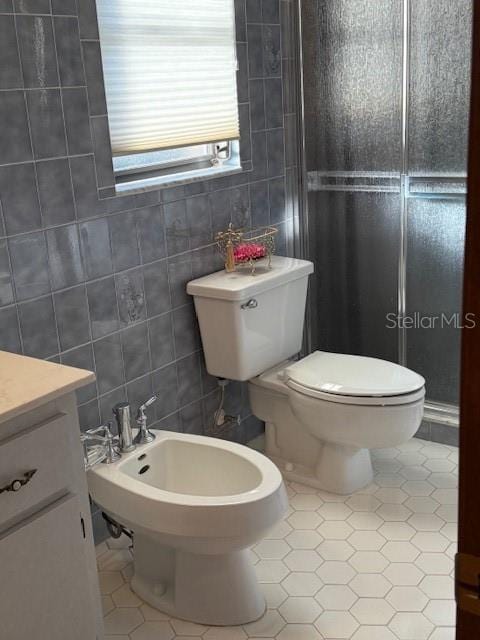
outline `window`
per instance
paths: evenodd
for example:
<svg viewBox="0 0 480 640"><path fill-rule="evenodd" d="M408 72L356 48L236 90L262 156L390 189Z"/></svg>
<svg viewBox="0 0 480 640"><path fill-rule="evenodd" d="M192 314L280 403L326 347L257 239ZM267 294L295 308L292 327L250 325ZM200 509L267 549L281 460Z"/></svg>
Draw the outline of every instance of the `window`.
<svg viewBox="0 0 480 640"><path fill-rule="evenodd" d="M234 0L143 0L137 3L130 0L97 0L98 17L114 170L117 182L174 177L178 179L218 172L223 165L238 167L239 124L236 81L237 67L235 37Z"/></svg>

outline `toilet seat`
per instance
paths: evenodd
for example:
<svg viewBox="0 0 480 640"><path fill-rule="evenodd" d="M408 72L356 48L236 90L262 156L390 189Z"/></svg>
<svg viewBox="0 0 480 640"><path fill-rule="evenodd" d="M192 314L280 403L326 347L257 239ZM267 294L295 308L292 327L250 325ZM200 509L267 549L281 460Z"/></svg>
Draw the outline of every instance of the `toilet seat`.
<svg viewBox="0 0 480 640"><path fill-rule="evenodd" d="M327 401L345 404L370 405L392 405L407 404L423 398L425 381L423 377L400 365L379 359L360 356L316 351L305 358L284 368L281 374L287 387L301 394Z"/></svg>
<svg viewBox="0 0 480 640"><path fill-rule="evenodd" d="M412 403L424 398L425 394L424 388L412 393L402 394L395 396L351 396L327 393L304 387L288 379L285 384L291 392L295 392L301 395L318 399L333 403L357 405L380 406L400 405Z"/></svg>

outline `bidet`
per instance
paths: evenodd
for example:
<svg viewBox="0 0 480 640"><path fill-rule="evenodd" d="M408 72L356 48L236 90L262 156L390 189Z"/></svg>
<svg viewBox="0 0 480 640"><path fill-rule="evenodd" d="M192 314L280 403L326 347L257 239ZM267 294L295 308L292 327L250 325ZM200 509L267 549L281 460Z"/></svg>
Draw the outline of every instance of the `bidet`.
<svg viewBox="0 0 480 640"><path fill-rule="evenodd" d="M155 441L139 446L136 451L122 456L118 462L108 465L98 464L88 472L89 489L93 499L114 520L133 531L134 573L130 587L148 604L170 615L203 624L220 625L244 624L263 616L265 605L247 549L261 540L286 512L288 501L281 475L276 466L263 455L239 444L207 437L154 430Z"/></svg>

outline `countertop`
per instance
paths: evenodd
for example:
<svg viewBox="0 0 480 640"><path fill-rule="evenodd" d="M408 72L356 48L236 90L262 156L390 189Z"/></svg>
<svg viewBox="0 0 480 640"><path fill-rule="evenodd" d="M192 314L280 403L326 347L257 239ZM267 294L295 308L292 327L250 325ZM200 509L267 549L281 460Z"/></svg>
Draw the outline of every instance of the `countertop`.
<svg viewBox="0 0 480 640"><path fill-rule="evenodd" d="M43 404L75 390L95 380L95 374L88 371L11 353L0 351L0 423L4 422Z"/></svg>

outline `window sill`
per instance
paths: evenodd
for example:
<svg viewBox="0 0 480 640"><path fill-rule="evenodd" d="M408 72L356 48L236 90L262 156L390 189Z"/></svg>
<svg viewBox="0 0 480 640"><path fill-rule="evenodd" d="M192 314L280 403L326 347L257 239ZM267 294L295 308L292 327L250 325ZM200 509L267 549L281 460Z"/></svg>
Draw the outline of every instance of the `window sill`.
<svg viewBox="0 0 480 640"><path fill-rule="evenodd" d="M186 172L167 175L161 175L148 178L138 178L116 184L115 189L117 195L123 195L139 193L155 190L164 187L176 187L191 183L217 178L227 175L240 174L243 170L238 158L234 158L231 162L223 164L222 166L205 168Z"/></svg>

